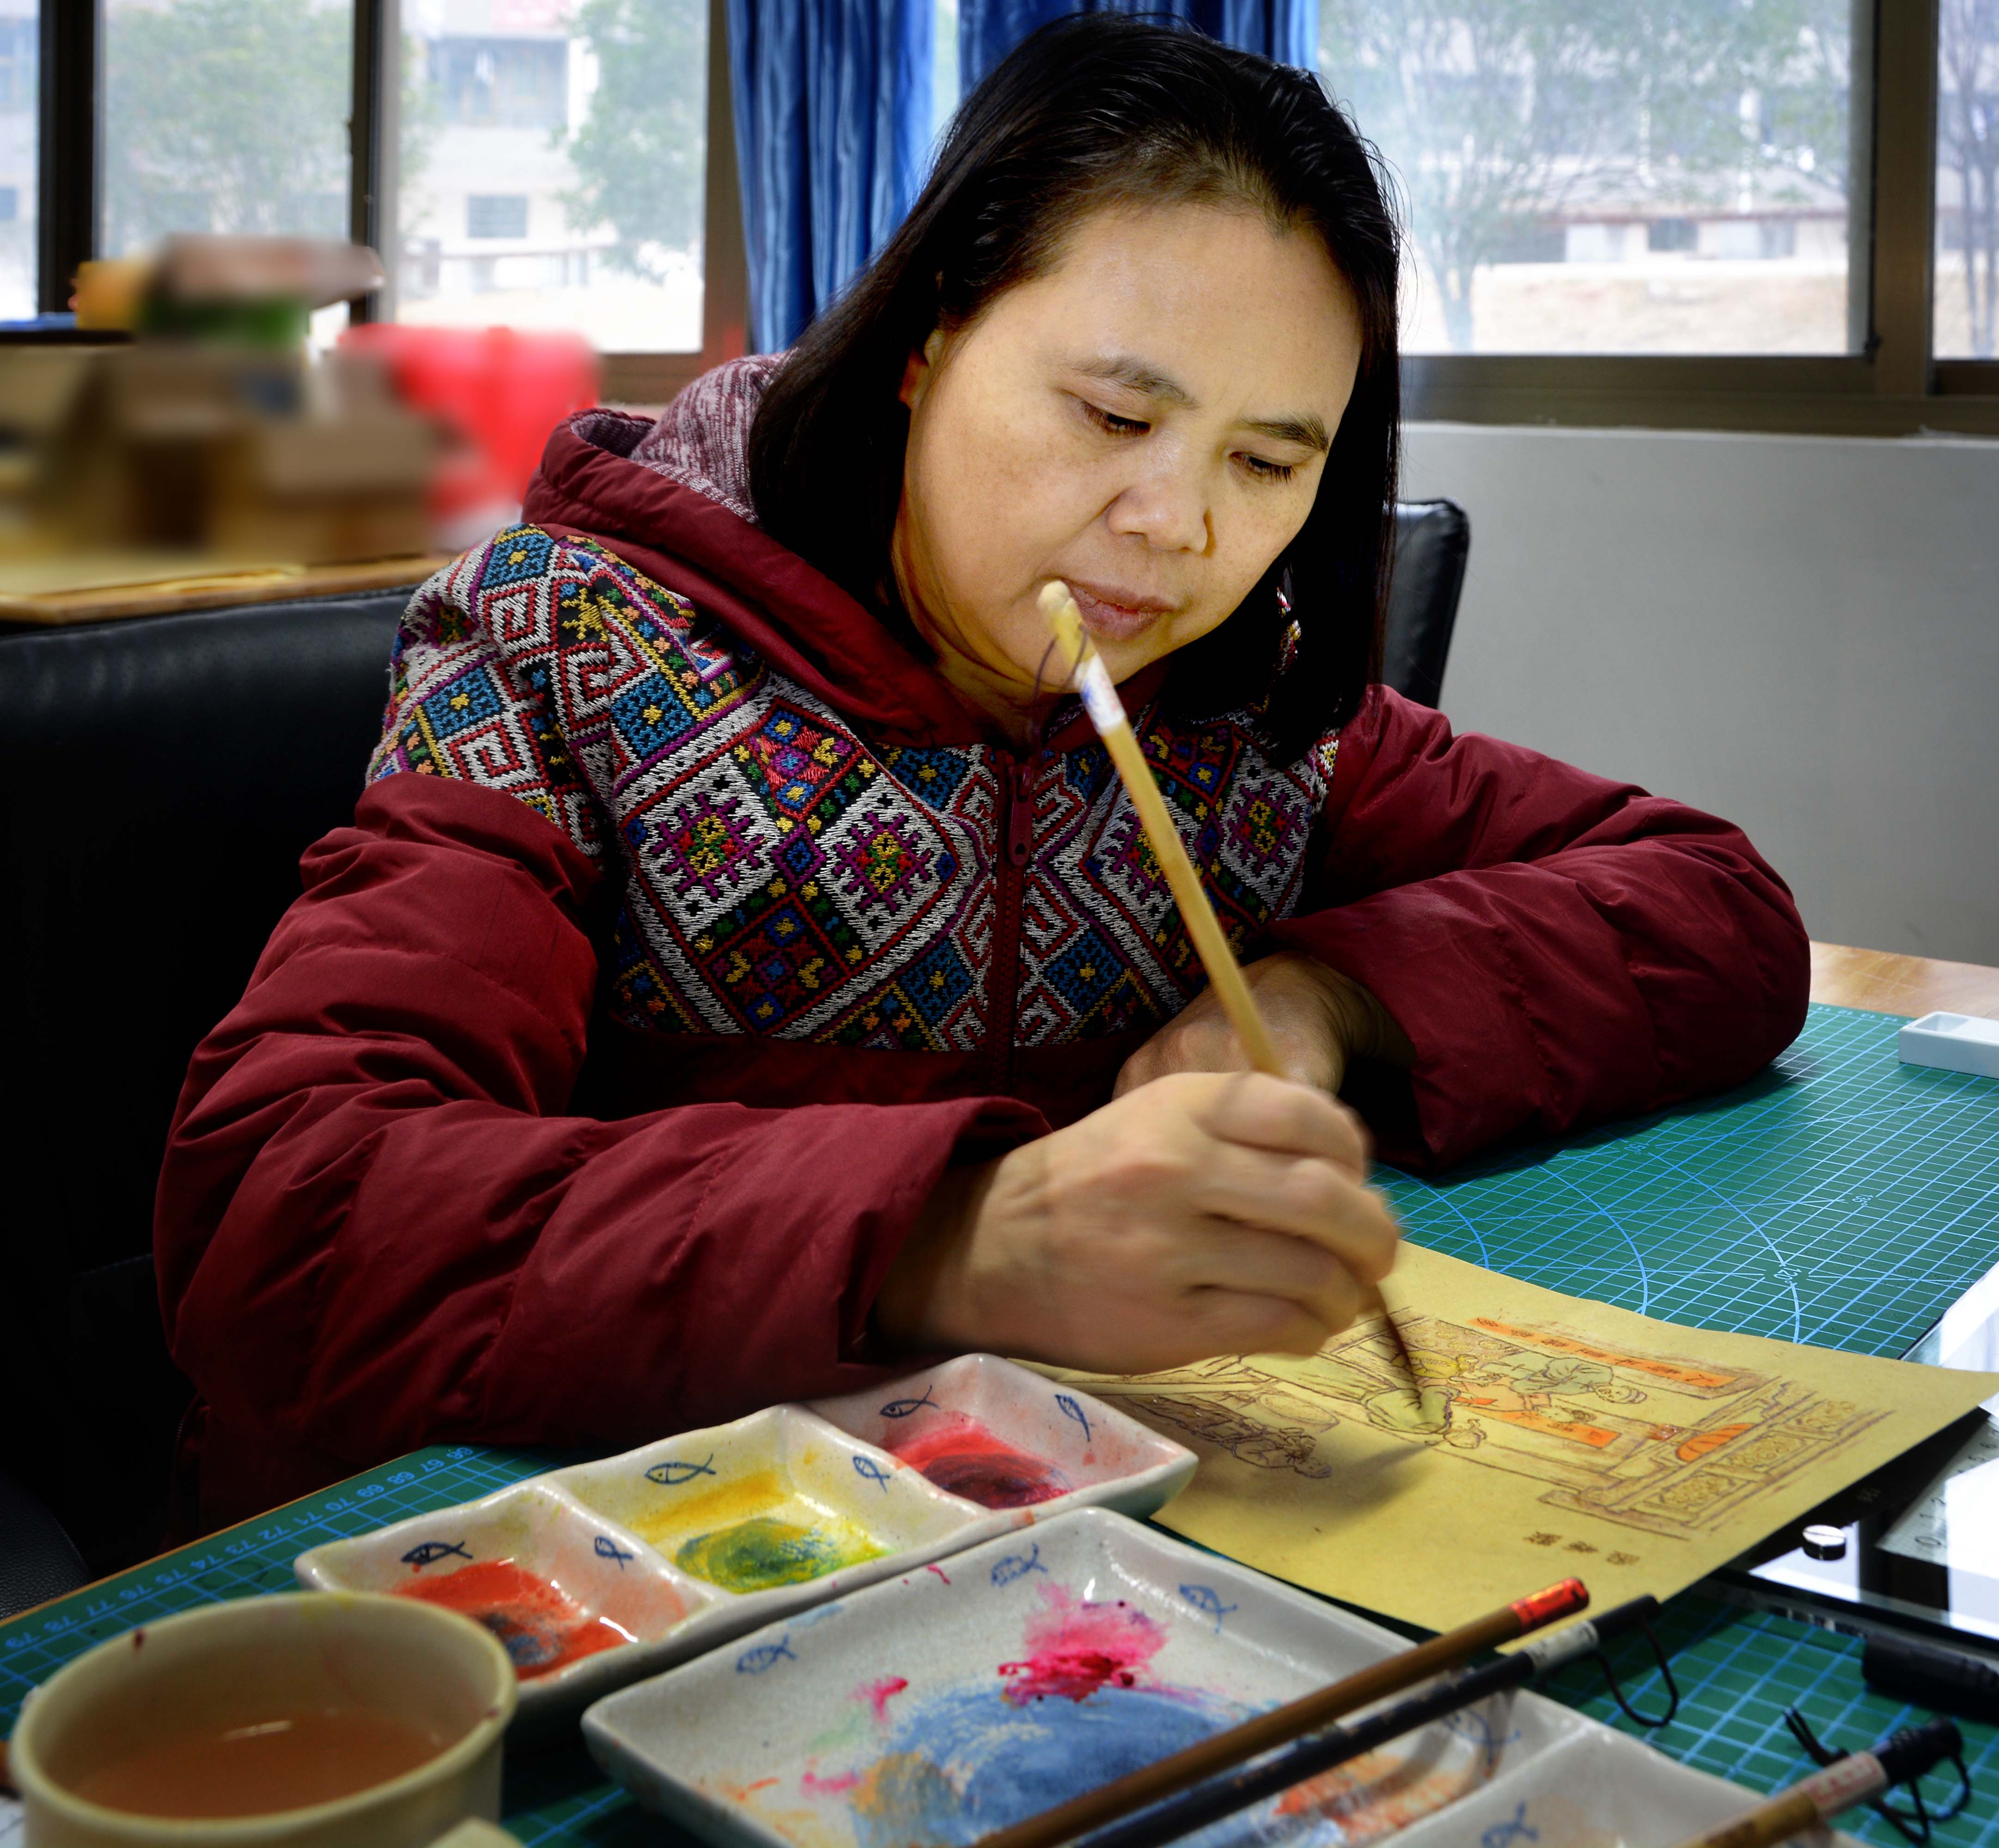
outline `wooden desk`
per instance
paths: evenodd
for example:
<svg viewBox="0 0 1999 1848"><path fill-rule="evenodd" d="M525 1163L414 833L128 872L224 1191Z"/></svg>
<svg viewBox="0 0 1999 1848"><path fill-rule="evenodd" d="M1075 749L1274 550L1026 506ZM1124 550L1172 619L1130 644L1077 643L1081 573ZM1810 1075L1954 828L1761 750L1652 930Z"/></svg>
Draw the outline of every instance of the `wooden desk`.
<svg viewBox="0 0 1999 1848"><path fill-rule="evenodd" d="M1999 968L1814 942L1810 998L1825 1004L1915 1017L1939 1010L1999 1018Z"/></svg>
<svg viewBox="0 0 1999 1848"><path fill-rule="evenodd" d="M418 583L450 561L451 555L438 553L335 565L227 570L73 590L9 594L0 588L0 623L50 626L346 594L359 594Z"/></svg>

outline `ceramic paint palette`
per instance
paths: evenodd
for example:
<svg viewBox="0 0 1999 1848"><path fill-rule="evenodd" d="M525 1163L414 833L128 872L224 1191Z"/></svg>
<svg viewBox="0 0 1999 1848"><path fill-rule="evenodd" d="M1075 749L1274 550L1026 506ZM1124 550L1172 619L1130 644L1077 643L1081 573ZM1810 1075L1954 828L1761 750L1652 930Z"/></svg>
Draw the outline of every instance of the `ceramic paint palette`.
<svg viewBox="0 0 1999 1848"><path fill-rule="evenodd" d="M717 1430L678 1437L552 1478L584 1504L634 1534L682 1570L739 1599L738 1610L759 1620L765 1608L795 1603L801 1588L816 1584L825 1596L856 1582L855 1572L873 1564L866 1577L880 1576L885 1559L929 1559L964 1543L961 1537L975 1519L960 1501L799 1407L778 1407Z"/></svg>
<svg viewBox="0 0 1999 1848"><path fill-rule="evenodd" d="M1179 1491L1192 1473L1192 1454L1107 1406L987 1355L971 1354L898 1382L893 1396L879 1390L812 1402L808 1409L860 1440L896 1456L944 1490L993 1509L1031 1507L1041 1520L1082 1504L1102 1506L1139 1517L1153 1512Z"/></svg>
<svg viewBox="0 0 1999 1848"><path fill-rule="evenodd" d="M1160 1507L1193 1474L1196 1458L1094 1399L992 1357L975 1355L812 1409L787 1405L520 1483L492 1496L310 1550L294 1562L307 1588L386 1591L449 1604L486 1623L506 1643L521 1680L516 1725L529 1733L563 1723L597 1697L784 1616L1081 1504L1102 1503L1142 1514ZM965 1493L941 1487L926 1468Z"/></svg>
<svg viewBox="0 0 1999 1848"><path fill-rule="evenodd" d="M1401 1639L1326 1603L1114 1514L1088 1508L986 1542L943 1562L774 1623L722 1650L598 1702L584 1717L584 1738L599 1764L645 1805L720 1848L956 1848L1405 1648ZM1413 1848L1504 1840L1560 1848L1652 1845L1750 1806L1753 1796L1681 1767L1553 1701L1522 1694L1467 1709L1187 1838L1214 1848L1311 1843L1316 1848L1394 1837Z"/></svg>

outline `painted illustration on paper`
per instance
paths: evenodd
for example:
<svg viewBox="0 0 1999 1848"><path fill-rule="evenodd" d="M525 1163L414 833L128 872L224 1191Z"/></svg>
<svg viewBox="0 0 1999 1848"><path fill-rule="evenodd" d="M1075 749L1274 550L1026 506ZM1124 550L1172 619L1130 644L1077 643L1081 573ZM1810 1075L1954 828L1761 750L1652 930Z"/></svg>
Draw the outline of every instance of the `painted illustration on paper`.
<svg viewBox="0 0 1999 1848"><path fill-rule="evenodd" d="M1320 1480L1334 1473L1324 1439L1342 1424L1546 1484L1540 1502L1671 1538L1685 1538L1718 1528L1752 1500L1829 1461L1889 1414L1772 1374L1591 1335L1561 1324L1481 1314L1460 1320L1406 1313L1397 1320L1416 1363L1422 1391L1412 1395L1380 1320L1350 1328L1306 1360L1225 1358L1166 1372L1092 1384L1148 1422L1256 1466Z"/></svg>

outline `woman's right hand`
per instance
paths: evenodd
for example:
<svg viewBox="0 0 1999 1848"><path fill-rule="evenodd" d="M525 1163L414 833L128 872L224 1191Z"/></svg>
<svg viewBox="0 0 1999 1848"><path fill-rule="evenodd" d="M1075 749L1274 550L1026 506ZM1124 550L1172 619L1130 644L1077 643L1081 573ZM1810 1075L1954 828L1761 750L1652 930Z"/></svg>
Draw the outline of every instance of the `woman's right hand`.
<svg viewBox="0 0 1999 1848"><path fill-rule="evenodd" d="M982 1349L1097 1372L1144 1373L1218 1355L1263 1351L1312 1352L1361 1310L1364 1289L1389 1272L1401 1231L1382 1196L1365 1185L1368 1156L1365 1130L1348 1108L1311 1087L1259 1075L1186 1072L1156 1078L1071 1125L987 1164L949 1174L885 1279L875 1306L875 1327L891 1344L912 1350Z"/></svg>

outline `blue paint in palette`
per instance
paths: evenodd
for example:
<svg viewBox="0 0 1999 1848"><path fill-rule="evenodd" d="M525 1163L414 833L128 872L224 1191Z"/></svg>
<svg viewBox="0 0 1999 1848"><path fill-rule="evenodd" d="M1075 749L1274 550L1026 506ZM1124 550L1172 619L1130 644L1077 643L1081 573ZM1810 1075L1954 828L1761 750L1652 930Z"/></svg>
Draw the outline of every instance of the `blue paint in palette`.
<svg viewBox="0 0 1999 1848"><path fill-rule="evenodd" d="M1103 1687L1081 1703L1058 1699L1024 1707L1010 1701L1001 1687L984 1684L938 1696L899 1720L884 1749L847 1794L859 1848L965 1847L981 1836L1183 1748L1249 1716L1250 1710L1218 1697L1192 1691Z"/></svg>

